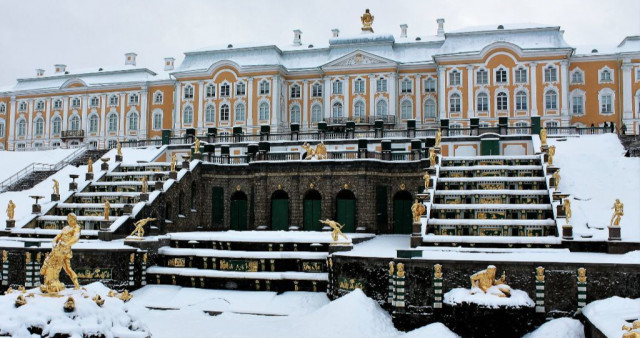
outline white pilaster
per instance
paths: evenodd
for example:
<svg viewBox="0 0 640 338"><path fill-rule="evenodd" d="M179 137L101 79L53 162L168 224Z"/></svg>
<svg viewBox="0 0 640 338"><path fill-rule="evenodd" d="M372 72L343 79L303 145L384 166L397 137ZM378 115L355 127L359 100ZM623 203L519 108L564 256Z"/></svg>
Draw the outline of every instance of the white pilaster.
<svg viewBox="0 0 640 338"><path fill-rule="evenodd" d="M280 76L278 75L273 77L272 86L273 90L272 91L272 101L271 120L270 118L271 126L271 131L274 132L278 131L280 120L280 113L279 108L280 104Z"/></svg>
<svg viewBox="0 0 640 338"><path fill-rule="evenodd" d="M623 107L623 119L625 120L633 118L633 108L632 102L633 98L632 91L632 70L633 66L628 62L631 60L625 59L622 65L622 81L623 93L622 97ZM628 131L631 131L634 125L627 123L626 122Z"/></svg>
<svg viewBox="0 0 640 338"><path fill-rule="evenodd" d="M416 126L422 126L423 124L424 116L423 118L422 105L422 82L420 74L415 75L416 90L415 97L416 97L415 104L414 102L415 112Z"/></svg>
<svg viewBox="0 0 640 338"><path fill-rule="evenodd" d="M126 99L126 93L121 93L120 96L120 121L118 131L118 136L122 138L125 134L125 128L126 114L127 114L125 105Z"/></svg>
<svg viewBox="0 0 640 338"><path fill-rule="evenodd" d="M442 119L446 119L447 117L445 102L446 102L445 85L445 76L446 78L445 69L443 66L438 66L438 89L437 87L438 96L439 118Z"/></svg>
<svg viewBox="0 0 640 338"><path fill-rule="evenodd" d="M173 118L172 120L173 124L173 134L179 135L179 129L181 126L181 99L180 101L181 95L181 87L180 82L176 82L174 90L174 106L172 114Z"/></svg>
<svg viewBox="0 0 640 338"><path fill-rule="evenodd" d="M467 113L467 118L470 118L475 117L474 112L474 105L473 100L474 102L473 71L474 67L473 65L469 65L465 68L467 68L467 74L466 78L467 82L467 108L468 106Z"/></svg>
<svg viewBox="0 0 640 338"><path fill-rule="evenodd" d="M344 81L344 96L343 113L343 117L347 120L349 120L350 102L349 97L350 99L350 77L346 74Z"/></svg>
<svg viewBox="0 0 640 338"><path fill-rule="evenodd" d="M204 82L202 81L197 82L198 88L198 96L197 107L194 108L197 113L199 118L195 119L195 124L194 128L196 129L196 134L200 134L204 125ZM230 119L231 121L231 116Z"/></svg>
<svg viewBox="0 0 640 338"><path fill-rule="evenodd" d="M88 131L87 114L88 100L88 96L89 95L86 94L82 95L82 99L81 122L81 129L85 131L85 135L88 136Z"/></svg>
<svg viewBox="0 0 640 338"><path fill-rule="evenodd" d="M537 106L537 63L535 62L531 62L530 65L530 77L529 75L530 81L531 93L530 97L531 103L531 116L539 116Z"/></svg>
<svg viewBox="0 0 640 338"><path fill-rule="evenodd" d="M375 116L375 93L377 88L376 87L376 81L375 74L374 76L373 74L369 76L369 111L367 116L370 117Z"/></svg>
<svg viewBox="0 0 640 338"><path fill-rule="evenodd" d="M397 94L398 80L397 73L390 73L389 88L389 99L388 114L396 116L395 120L396 124L400 121L399 117L396 112L398 93Z"/></svg>
<svg viewBox="0 0 640 338"><path fill-rule="evenodd" d="M35 100L32 99L27 101L28 107L27 128L27 133L26 138L27 140L31 140L35 139L33 132L34 120L33 122L34 116L34 114L33 109L35 104ZM31 144L30 143L27 148L31 148Z"/></svg>
<svg viewBox="0 0 640 338"><path fill-rule="evenodd" d="M17 115L16 114L16 110L17 106L16 97L12 96L10 100L10 119L8 122L9 128L8 141L9 139L8 147L9 151L14 149L15 138L16 120Z"/></svg>
<svg viewBox="0 0 640 338"><path fill-rule="evenodd" d="M143 86L141 90L141 94L140 95L141 99L140 104L140 123L139 127L140 139L146 139L148 132L148 125L147 121L149 112L148 111L148 106L147 102L148 96L148 86Z"/></svg>
<svg viewBox="0 0 640 338"><path fill-rule="evenodd" d="M324 120L327 122L331 115L331 102L330 100L332 87L331 89L331 82L329 77L328 76L324 78L323 99L324 97Z"/></svg>
<svg viewBox="0 0 640 338"><path fill-rule="evenodd" d="M62 122L61 131L63 131L68 130L69 126L68 125L68 117L69 111L70 97L66 96L62 98L63 106L63 111Z"/></svg>
<svg viewBox="0 0 640 338"><path fill-rule="evenodd" d="M310 118L308 115L309 112L308 107L310 91L310 85L308 81L309 80L303 80L302 92L301 94L303 98L303 104L300 123L301 129L308 130L310 123L309 125Z"/></svg>
<svg viewBox="0 0 640 338"><path fill-rule="evenodd" d="M250 128L249 132L252 132L251 127L252 129L254 124L253 119L253 85L254 80L252 76L248 78L247 100L247 107L246 111L247 115L247 123L249 130Z"/></svg>
<svg viewBox="0 0 640 338"><path fill-rule="evenodd" d="M45 139L51 140L50 117L51 105L52 99L50 98L45 100L45 126L44 135Z"/></svg>
<svg viewBox="0 0 640 338"><path fill-rule="evenodd" d="M568 60L563 60L560 62L561 68L561 112L561 116L562 126L568 126L570 122L569 109L568 97L569 91L569 79Z"/></svg>
<svg viewBox="0 0 640 338"><path fill-rule="evenodd" d="M107 124L106 117L107 106L108 96L109 95L105 94L101 96L101 104L100 117L99 136L102 141L104 147L106 148L106 139L107 133L106 128Z"/></svg>

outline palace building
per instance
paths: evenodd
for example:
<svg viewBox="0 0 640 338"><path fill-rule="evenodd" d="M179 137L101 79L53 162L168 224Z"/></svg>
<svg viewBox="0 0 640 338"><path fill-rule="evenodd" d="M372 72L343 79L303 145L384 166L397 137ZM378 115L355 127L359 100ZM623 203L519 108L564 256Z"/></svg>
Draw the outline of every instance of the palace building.
<svg viewBox="0 0 640 338"><path fill-rule="evenodd" d="M191 128L199 135L214 131L221 135L241 130L245 134L256 134L266 125L273 132L297 128L301 131L316 131L319 125L340 126L353 121L358 129L372 128L376 120L382 120L386 129L403 128L413 119L417 128L437 127L447 120L451 135L476 123L482 128L496 127L500 118L508 118L509 127L545 126L550 132L563 133L575 128L611 126L630 134L640 133L640 36L629 36L614 47L582 50L567 43L559 26L529 24L477 27L445 32L443 19L439 19L436 35L409 36L407 25L400 25L400 35L374 33L371 25L348 36L333 28L331 37L326 44L306 44L300 30L294 30L293 43L287 46L230 44L186 52L180 66L174 66L175 58L165 58L162 71L136 66L136 53L126 53L124 66L75 70L59 63L52 75L39 68L35 77L18 79L16 84L0 90L0 148L12 150L73 146L86 142L97 148L112 148L117 141L160 139L164 131L178 137Z"/></svg>

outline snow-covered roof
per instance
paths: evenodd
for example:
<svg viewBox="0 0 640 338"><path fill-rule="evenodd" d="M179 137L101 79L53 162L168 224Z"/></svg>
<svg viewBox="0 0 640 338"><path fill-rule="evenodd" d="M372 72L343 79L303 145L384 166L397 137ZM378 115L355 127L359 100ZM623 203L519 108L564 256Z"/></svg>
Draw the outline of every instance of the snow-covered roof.
<svg viewBox="0 0 640 338"><path fill-rule="evenodd" d="M628 36L623 39L619 44L607 44L599 43L584 45L575 46L575 54L581 56L589 56L608 55L620 53L640 53L640 38L639 34L634 36Z"/></svg>

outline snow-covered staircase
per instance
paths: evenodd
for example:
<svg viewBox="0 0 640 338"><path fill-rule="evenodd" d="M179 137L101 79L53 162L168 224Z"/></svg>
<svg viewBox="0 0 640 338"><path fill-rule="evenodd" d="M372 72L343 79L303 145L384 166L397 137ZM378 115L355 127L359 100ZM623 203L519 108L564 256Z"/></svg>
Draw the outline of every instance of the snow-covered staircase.
<svg viewBox="0 0 640 338"><path fill-rule="evenodd" d="M524 156L442 157L427 221L427 235L423 237L423 245L465 245L480 246L500 244L512 245L542 245L546 246L557 244L559 240L541 157L537 155Z"/></svg>

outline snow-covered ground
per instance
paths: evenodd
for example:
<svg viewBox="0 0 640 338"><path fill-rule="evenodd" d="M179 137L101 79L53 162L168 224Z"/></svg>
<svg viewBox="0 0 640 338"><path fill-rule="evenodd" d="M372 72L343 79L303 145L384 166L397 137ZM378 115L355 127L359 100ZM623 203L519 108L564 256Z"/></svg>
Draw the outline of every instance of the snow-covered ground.
<svg viewBox="0 0 640 338"><path fill-rule="evenodd" d="M582 136L575 138L567 138L565 142L557 139L549 139L549 145L556 145L556 155L553 163L560 168L560 174L561 178L559 188L561 192L571 194L573 216L571 220L575 239L584 240L581 235L592 235L594 240L606 240L608 236L608 228L613 212L612 207L617 197L624 205L624 215L620 223L623 241L640 241L640 158L627 158L623 156L625 152L616 135L612 134Z"/></svg>
<svg viewBox="0 0 640 338"><path fill-rule="evenodd" d="M538 329L522 337L524 338L583 338L585 337L583 324L579 320L568 318L558 318L547 322L539 327Z"/></svg>
<svg viewBox="0 0 640 338"><path fill-rule="evenodd" d="M621 327L624 325L631 326L633 321L637 321L640 317L640 298L634 299L614 296L609 298L592 302L583 308L582 312L591 322L596 327L607 337L621 337L624 332Z"/></svg>
<svg viewBox="0 0 640 338"><path fill-rule="evenodd" d="M444 303L453 305L463 303L473 303L492 308L505 307L533 307L534 303L524 290L511 289L511 297L499 297L492 294L493 293L500 293L499 287L493 286L487 290L487 293L481 292L483 291L475 287L473 290L462 288L455 288L444 294Z"/></svg>
<svg viewBox="0 0 640 338"><path fill-rule="evenodd" d="M0 161L2 164L2 170L0 170L0 181L3 181L27 166L33 163L56 164L76 150L77 149L53 149L55 150L37 151L0 151Z"/></svg>

